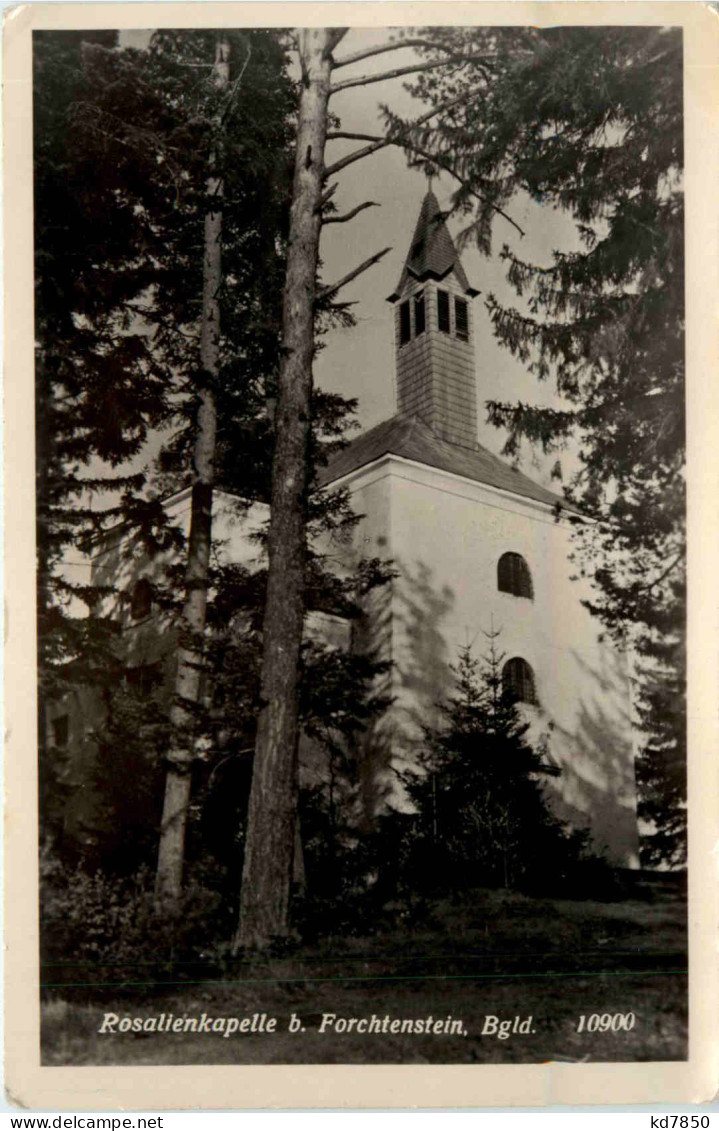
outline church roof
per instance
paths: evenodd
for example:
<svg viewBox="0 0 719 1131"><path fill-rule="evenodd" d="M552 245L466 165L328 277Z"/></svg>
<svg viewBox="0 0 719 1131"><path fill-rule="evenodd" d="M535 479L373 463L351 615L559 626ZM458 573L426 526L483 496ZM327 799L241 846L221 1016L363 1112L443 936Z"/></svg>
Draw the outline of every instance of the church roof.
<svg viewBox="0 0 719 1131"><path fill-rule="evenodd" d="M472 297L480 292L470 286L451 236L447 228L436 196L430 189L425 196L410 247L398 285L388 301L394 302L401 294L409 275L421 282L429 278L440 280L454 270L462 289Z"/></svg>
<svg viewBox="0 0 719 1131"><path fill-rule="evenodd" d="M467 448L439 439L418 416L396 415L359 436L332 457L320 477L321 485L329 485L347 474L371 463L387 454L392 454L555 507L571 510L575 509L559 496L543 487L478 444L475 448Z"/></svg>

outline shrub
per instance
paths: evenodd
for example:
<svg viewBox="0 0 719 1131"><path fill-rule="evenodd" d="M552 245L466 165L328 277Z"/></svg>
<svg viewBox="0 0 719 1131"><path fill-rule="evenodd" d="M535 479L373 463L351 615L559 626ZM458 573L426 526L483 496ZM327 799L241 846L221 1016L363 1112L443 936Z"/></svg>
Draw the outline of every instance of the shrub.
<svg viewBox="0 0 719 1131"><path fill-rule="evenodd" d="M157 984L197 977L199 968L206 977L212 965L214 940L230 934L232 923L232 909L228 909L217 892L190 880L177 915L158 915L153 906L151 874L145 867L129 878L115 878L100 871L88 872L78 868L68 872L46 852L41 859L40 911L42 987L82 997L85 990L106 987L113 995L131 988L133 993L152 990Z"/></svg>
<svg viewBox="0 0 719 1131"><path fill-rule="evenodd" d="M441 725L427 729L418 771L404 775L405 788L416 809L414 818L394 816L394 828L385 830L385 841L393 833L399 844L389 856L396 861L394 883L398 887L432 894L467 890L479 886L558 893L561 888L579 884L578 868L588 880L590 870L600 865L587 851L587 833L572 830L553 815L544 794L542 779L560 772L548 762L543 744L532 745L528 738L529 726L523 719L515 699L502 684L502 657L495 648L496 633L489 633L490 649L482 664L472 658L469 649L462 650L456 670L456 693L442 707Z"/></svg>

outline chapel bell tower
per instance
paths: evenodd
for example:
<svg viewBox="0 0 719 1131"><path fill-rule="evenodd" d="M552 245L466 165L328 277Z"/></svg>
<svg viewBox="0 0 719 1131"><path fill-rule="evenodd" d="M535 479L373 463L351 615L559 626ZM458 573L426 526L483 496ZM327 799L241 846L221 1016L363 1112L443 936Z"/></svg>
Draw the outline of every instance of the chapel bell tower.
<svg viewBox="0 0 719 1131"><path fill-rule="evenodd" d="M419 416L440 439L474 449L477 444L477 406L473 323L471 301L479 292L469 284L436 197L431 189L426 193L398 286L388 300L395 305L395 329L398 414Z"/></svg>

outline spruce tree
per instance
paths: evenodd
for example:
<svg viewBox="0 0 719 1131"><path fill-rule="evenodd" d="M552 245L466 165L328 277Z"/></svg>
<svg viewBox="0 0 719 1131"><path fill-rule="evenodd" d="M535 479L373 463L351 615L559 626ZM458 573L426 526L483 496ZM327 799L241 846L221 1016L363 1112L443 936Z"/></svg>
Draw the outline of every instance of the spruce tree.
<svg viewBox="0 0 719 1131"><path fill-rule="evenodd" d="M433 28L445 47L484 55L449 73L439 66L421 74L412 91L439 112L421 132L388 113L391 134L416 141L441 169L448 164L461 181L452 206L466 218L465 237L490 254L497 207L517 211L529 203L561 211L573 235L567 247L540 263L528 257L521 240L505 243L500 252L517 305L488 294L486 302L496 338L540 381L552 381L559 397L555 407L488 401L488 420L509 432L504 452L515 456L524 440L558 456L554 472L562 476L561 452L570 440L578 454L564 481L566 497L599 522L577 526L574 555L579 572L592 582L588 606L619 644L631 643L638 651L639 714L647 743L638 763L639 811L655 831L642 839L645 863L681 863L686 846L685 559L684 265L682 32L674 27ZM440 51L427 47L422 54L430 61L441 60Z"/></svg>
<svg viewBox="0 0 719 1131"><path fill-rule="evenodd" d="M176 489L189 481L203 371L200 344L204 225L209 206L206 179L208 154L213 144L212 119L219 106L230 141L223 151L223 176L233 206L223 228L225 275L217 296L224 328L221 363L213 382L218 408L218 478L227 486L256 490L257 468L266 475L270 430L267 403L278 358L279 307L286 222L287 171L293 97L280 36L270 32L230 32L244 85L236 81L230 102L211 82L213 32L157 32L146 52L118 48L116 32L38 32L34 37L35 252L37 371L39 601L42 673L50 675L60 660L88 655L87 620L63 617L63 595L83 592L70 584L58 566L63 555L84 548L86 536L122 519L141 531L154 551L164 510L146 490L147 460L142 454L155 429L165 429L164 485Z"/></svg>
<svg viewBox="0 0 719 1131"><path fill-rule="evenodd" d="M209 395L221 405L215 461L221 475L254 496L267 464L268 408L278 351L278 297L286 208L286 151L293 97L280 36L262 31L229 34L237 48L238 68L229 98L210 81L214 35L204 32L157 33L147 51L121 49L116 32L35 34L35 207L38 475L38 588L41 780L46 801L69 775L59 748L42 757L47 729L42 713L49 699L93 682L107 709L109 741L129 711L113 709L127 662L116 615L102 616L104 600L116 605L123 595L70 577L66 560L80 557L108 527L122 521L129 547L136 535L149 558L161 550L185 548L180 530L168 530L167 514L155 490L148 490L148 440L157 446L158 431L173 429L163 466L174 476L173 488L191 481L200 402ZM219 112L232 142L223 147L222 173L234 207L223 232L225 276L211 287L211 300L222 313L221 357L210 366L202 349L203 229L213 206L207 183L208 156L217 138L211 127ZM179 601L178 579L170 574L163 596L166 607ZM157 744L147 743L148 760Z"/></svg>
<svg viewBox="0 0 719 1131"><path fill-rule="evenodd" d="M66 751L47 739L46 703L71 688L93 683L101 695L118 682L122 666L114 653L115 624L98 614L97 601L104 594L66 568L66 559L81 559L88 535L117 516L116 493L136 491L143 479L132 465L150 432L167 414L167 374L141 326L127 320L127 304L137 299L146 285L149 260L143 250L146 219L127 189L133 177L151 177L151 156L138 155L130 177L125 148L113 133L86 128L82 108L96 104L102 87L93 64L97 57L117 57L117 32L34 32L33 43L34 214L36 372L36 478L39 749L40 806L45 834L61 832L71 773ZM97 499L109 494L105 519L98 513Z"/></svg>
<svg viewBox="0 0 719 1131"><path fill-rule="evenodd" d="M442 705L439 725L426 728L417 771L404 775L406 790L417 811L414 869L418 878L423 875L440 890L448 888L464 889L485 884L516 888L530 874L538 853L544 856L551 840L560 844L566 836L562 825L553 817L543 791L542 779L559 772L545 761L543 748L528 740L529 727L511 690L503 686L502 669L504 657L496 647L497 632L488 632L489 648L481 661L473 657L469 647L461 649L454 673L456 690Z"/></svg>
<svg viewBox="0 0 719 1131"><path fill-rule="evenodd" d="M168 567L152 580L157 606L178 618L182 604L185 542L177 529L169 530L160 492L172 492L194 482L201 402L210 396L215 410L214 482L249 503L269 500L287 208L288 151L295 94L286 74L283 36L270 32L227 32L233 67L221 90L211 79L217 40L213 32L167 32L155 33L147 51L120 50L115 34L38 42L37 161L39 285L48 304L39 304L38 335L43 353L66 351L77 369L73 401L54 367L52 381L39 388L38 403L47 423L39 446L47 479L49 453L63 508L53 512L46 528L57 539L57 564L66 548L122 519L128 547L139 530L139 546L151 560L170 550ZM203 668L204 696L179 696L181 739L190 752L182 810L228 779L253 742L257 709L258 619L263 611L267 572L246 573L208 559L208 572L189 586L196 598L198 586L210 597L209 631L197 631L191 670ZM74 665L63 665L67 687L83 683L95 640L105 674L101 690L107 723L95 733L100 753L93 781L109 828L92 830L92 860L110 864L116 857L113 827L132 810L123 775L107 774L105 761L113 750L125 750L149 799L136 821L139 860L152 836L146 824L157 810L158 769L169 747L169 721L156 694L148 703L141 688L129 685L122 642L109 647L100 632L117 636L118 623L97 616L76 618ZM366 657L336 657L318 643L302 645L302 726L334 756L367 714L366 693L378 668ZM310 403L306 515L310 540L343 538L357 519L349 512L346 492L320 492L316 474L343 435L353 405L315 389ZM206 174L211 165L223 187L222 276L210 289L215 323L220 329L211 366L202 351L203 228L217 213L217 195ZM355 617L354 581L333 578L322 555L308 546L305 605ZM76 484L56 418L48 419L55 400L62 405L78 461L90 471ZM125 353L113 361L104 340L89 360L95 366L84 385L91 324L113 332ZM83 179L75 210L56 214L51 185ZM154 427L171 431L153 470L141 458L142 447ZM236 848L247 790L240 785L224 844ZM338 318L346 325L349 315L326 299L317 308L318 335ZM98 438L72 429L84 404L97 415ZM99 226L86 255L80 233L86 212ZM60 253L67 243L75 255L64 286L53 285L65 269ZM382 568L360 570L358 583L381 583ZM104 588L85 586L85 595L93 604L112 595ZM81 297L97 286L96 308L88 313ZM84 509L66 504L74 491L91 500ZM184 853L178 853L172 873L176 896ZM105 179L113 181L109 204L100 200ZM113 219L123 236L122 248L111 240ZM111 505L102 504L106 485L116 493ZM203 849L193 831L192 854L198 859ZM142 472L123 475L129 457ZM120 413L105 411L128 393ZM57 802L58 781L43 791ZM107 223L107 264L100 258ZM98 428L106 422L114 448ZM54 77L58 51L64 68ZM66 584L58 571L55 590Z"/></svg>

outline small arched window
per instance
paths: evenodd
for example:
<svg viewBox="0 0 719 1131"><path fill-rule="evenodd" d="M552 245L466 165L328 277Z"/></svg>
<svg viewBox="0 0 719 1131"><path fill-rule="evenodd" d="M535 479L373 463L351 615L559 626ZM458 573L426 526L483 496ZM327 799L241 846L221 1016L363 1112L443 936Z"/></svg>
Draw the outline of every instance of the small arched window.
<svg viewBox="0 0 719 1131"><path fill-rule="evenodd" d="M135 585L132 592L130 611L132 621L138 621L147 617L151 614L152 606L152 587L147 578L141 578Z"/></svg>
<svg viewBox="0 0 719 1131"><path fill-rule="evenodd" d="M536 690L533 670L527 662L521 657L513 657L504 664L502 671L502 685L504 693L509 693L518 701L529 704L537 704Z"/></svg>
<svg viewBox="0 0 719 1131"><path fill-rule="evenodd" d="M498 564L498 590L517 596L533 599L533 589L531 575L526 561L520 554L513 552L507 552L500 557Z"/></svg>

